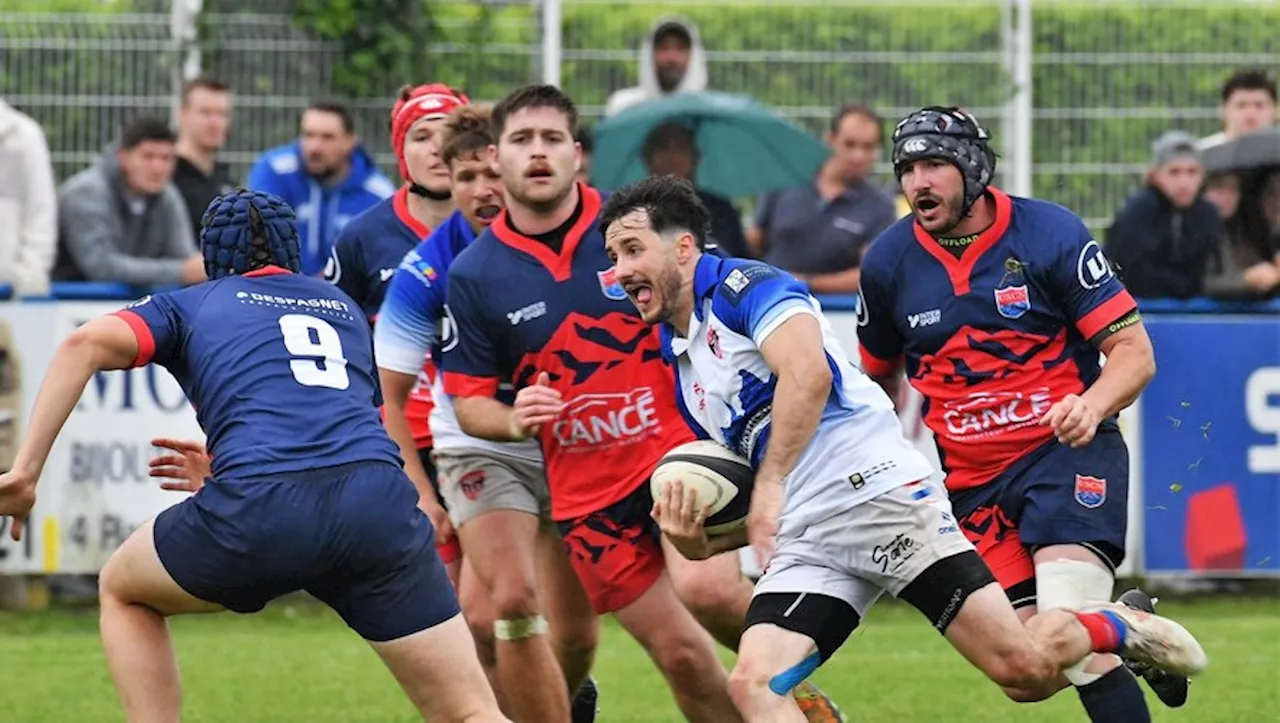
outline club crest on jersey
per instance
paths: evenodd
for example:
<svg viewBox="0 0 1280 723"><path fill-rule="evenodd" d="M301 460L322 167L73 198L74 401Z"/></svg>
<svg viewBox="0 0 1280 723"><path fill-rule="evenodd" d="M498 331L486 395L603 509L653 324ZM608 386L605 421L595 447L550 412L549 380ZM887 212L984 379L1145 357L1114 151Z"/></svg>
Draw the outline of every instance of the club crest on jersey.
<svg viewBox="0 0 1280 723"><path fill-rule="evenodd" d="M615 266L606 270L597 272L600 285L602 292L606 298L618 301L624 300L628 297L621 284L617 279Z"/></svg>
<svg viewBox="0 0 1280 723"><path fill-rule="evenodd" d="M717 359L723 359L723 351L720 344L718 333L714 327L709 326L706 335L706 339L708 346Z"/></svg>
<svg viewBox="0 0 1280 723"><path fill-rule="evenodd" d="M1100 507L1106 501L1106 479L1077 474L1075 478L1075 489L1074 493L1075 499L1080 505L1091 509Z"/></svg>
<svg viewBox="0 0 1280 723"><path fill-rule="evenodd" d="M997 310L1003 316L1010 319L1017 319L1023 316L1031 307L1030 297L1027 285L1022 285L996 289L994 293Z"/></svg>

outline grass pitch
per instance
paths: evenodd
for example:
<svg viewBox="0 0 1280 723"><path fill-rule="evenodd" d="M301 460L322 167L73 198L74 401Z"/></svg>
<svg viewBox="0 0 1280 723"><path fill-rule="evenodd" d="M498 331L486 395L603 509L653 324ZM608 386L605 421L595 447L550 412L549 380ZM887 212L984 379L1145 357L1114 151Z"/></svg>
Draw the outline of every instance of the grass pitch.
<svg viewBox="0 0 1280 723"><path fill-rule="evenodd" d="M176 620L172 625L184 676L187 723L233 723L410 722L418 719L372 652L332 614L316 605L280 602L258 616L217 615ZM990 723L1066 723L1086 720L1074 692L1067 690L1049 702L1029 705L1012 704L946 645L915 611L897 603L882 603L873 611L868 622L816 676L817 682L834 695L854 723L903 722ZM123 720L106 672L97 635L96 611L77 612L0 613L0 658L4 719L21 723L107 722ZM1150 695L1155 722L1258 723L1280 720L1280 599L1219 598L1162 603L1161 611L1180 620L1201 639L1211 657L1210 669L1193 684L1190 703L1180 710L1166 710ZM643 651L610 621L605 621L596 670L602 693L601 723L662 723L681 720L664 685Z"/></svg>

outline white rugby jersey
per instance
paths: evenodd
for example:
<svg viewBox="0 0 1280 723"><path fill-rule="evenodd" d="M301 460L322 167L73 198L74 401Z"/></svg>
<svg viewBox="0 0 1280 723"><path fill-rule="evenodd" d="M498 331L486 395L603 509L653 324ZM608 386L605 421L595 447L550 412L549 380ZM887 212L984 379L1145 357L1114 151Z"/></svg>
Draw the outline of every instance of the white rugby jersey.
<svg viewBox="0 0 1280 723"><path fill-rule="evenodd" d="M779 269L760 262L727 259L707 253L697 263L694 279L695 306L687 337L677 337L671 324L662 324L663 354L676 368L680 410L696 433L735 450L758 469L768 444L776 379L759 349L769 335L796 314L810 314L818 318L823 331L826 360L833 373L833 383L817 431L787 479L783 528L808 524L833 516L899 485L929 477L934 473L928 461L906 439L892 403L882 389L850 363L819 306L803 284Z"/></svg>

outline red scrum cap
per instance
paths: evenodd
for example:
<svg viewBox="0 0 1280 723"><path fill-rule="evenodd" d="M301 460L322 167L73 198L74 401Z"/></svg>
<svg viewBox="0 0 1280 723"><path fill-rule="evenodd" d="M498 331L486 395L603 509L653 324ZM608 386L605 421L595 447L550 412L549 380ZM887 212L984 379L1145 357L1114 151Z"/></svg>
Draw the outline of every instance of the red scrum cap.
<svg viewBox="0 0 1280 723"><path fill-rule="evenodd" d="M455 109L470 104L469 98L461 91L442 84L437 83L417 86L400 95L393 107L391 115L391 139L399 162L400 174L406 180L414 183L404 158L404 144L409 129L419 120L443 118Z"/></svg>

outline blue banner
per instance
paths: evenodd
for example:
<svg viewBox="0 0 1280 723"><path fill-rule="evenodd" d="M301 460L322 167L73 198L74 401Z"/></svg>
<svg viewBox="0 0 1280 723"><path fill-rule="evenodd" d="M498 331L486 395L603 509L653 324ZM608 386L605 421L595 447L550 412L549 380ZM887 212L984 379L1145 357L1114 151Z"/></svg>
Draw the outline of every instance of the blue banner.
<svg viewBox="0 0 1280 723"><path fill-rule="evenodd" d="M1270 315L1238 316L1146 315L1145 321L1154 345L1158 373L1142 396L1141 438L1145 569L1148 573L1189 573L1205 575L1280 575L1280 319Z"/></svg>

